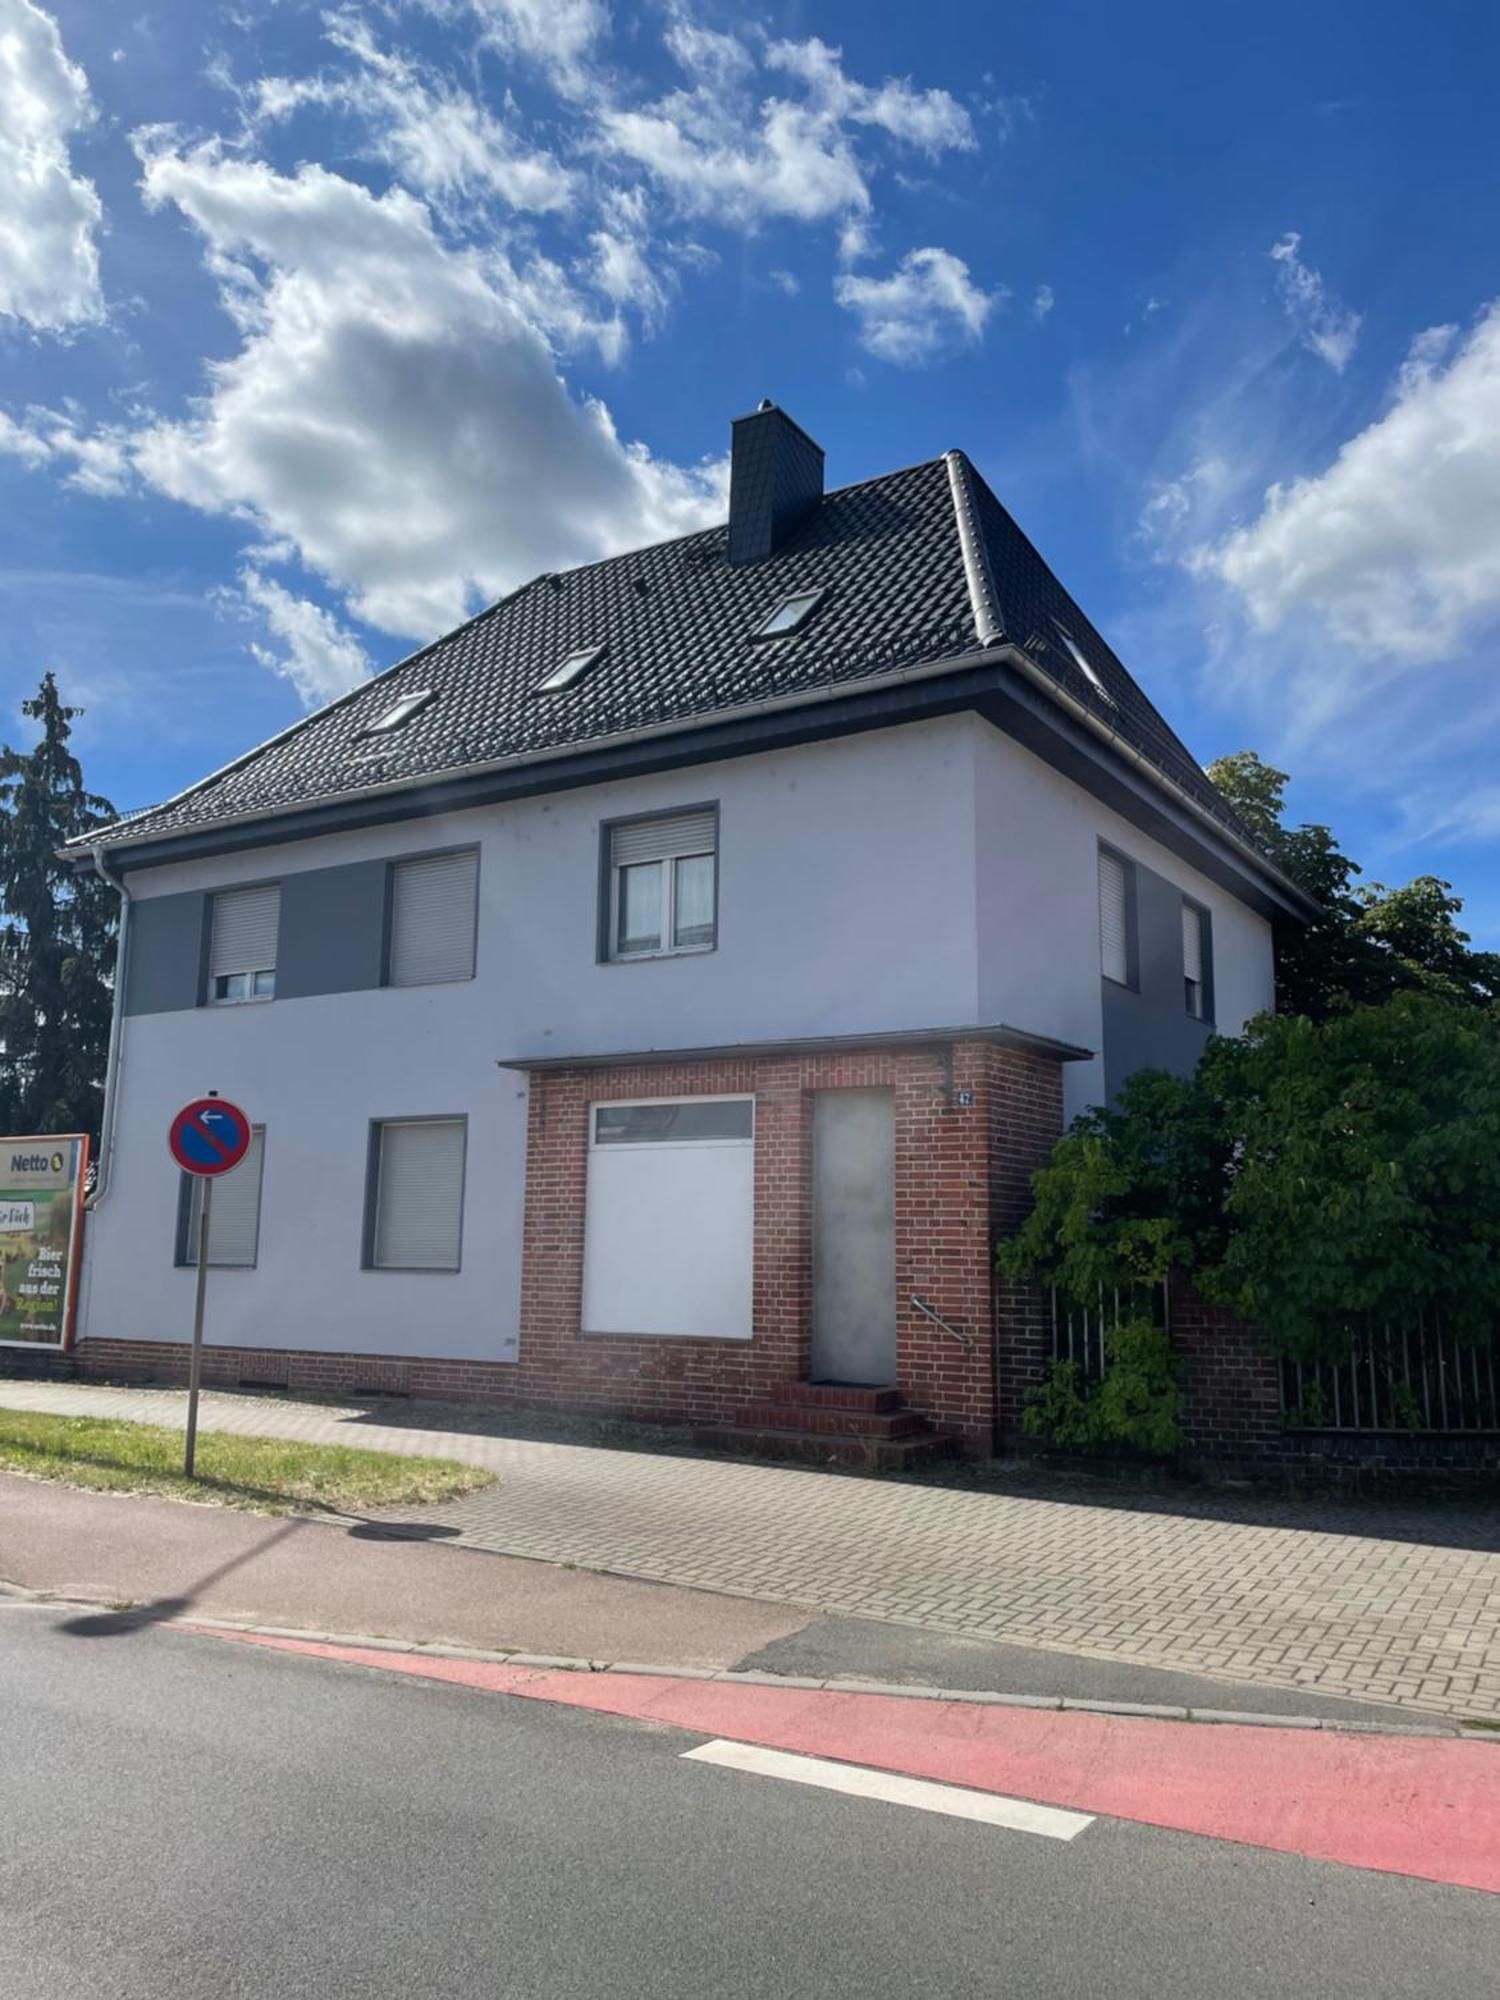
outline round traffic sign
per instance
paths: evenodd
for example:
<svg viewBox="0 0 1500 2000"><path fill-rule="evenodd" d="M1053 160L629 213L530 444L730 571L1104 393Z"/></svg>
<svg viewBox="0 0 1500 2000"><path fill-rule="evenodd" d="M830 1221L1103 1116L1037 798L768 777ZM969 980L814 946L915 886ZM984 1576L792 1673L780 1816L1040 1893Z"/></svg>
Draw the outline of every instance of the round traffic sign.
<svg viewBox="0 0 1500 2000"><path fill-rule="evenodd" d="M249 1118L237 1105L213 1096L188 1103L174 1118L169 1133L169 1146L176 1163L189 1174L208 1177L226 1173L238 1165L244 1157L252 1140Z"/></svg>

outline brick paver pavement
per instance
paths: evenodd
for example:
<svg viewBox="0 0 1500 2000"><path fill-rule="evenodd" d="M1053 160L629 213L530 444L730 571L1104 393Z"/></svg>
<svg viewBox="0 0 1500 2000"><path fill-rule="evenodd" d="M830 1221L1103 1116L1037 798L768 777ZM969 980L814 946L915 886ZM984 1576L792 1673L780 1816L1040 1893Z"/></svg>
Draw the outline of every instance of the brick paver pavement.
<svg viewBox="0 0 1500 2000"><path fill-rule="evenodd" d="M968 1485L857 1479L794 1468L600 1446L587 1430L545 1429L462 1406L313 1403L206 1393L200 1421L207 1429L454 1456L495 1469L501 1484L421 1516L460 1529L459 1540L474 1547L851 1615L892 1620L952 1634L1477 1717L1500 1718L1500 1508L1107 1495L1019 1480L1011 1492ZM0 1381L0 1405L182 1424L183 1392Z"/></svg>

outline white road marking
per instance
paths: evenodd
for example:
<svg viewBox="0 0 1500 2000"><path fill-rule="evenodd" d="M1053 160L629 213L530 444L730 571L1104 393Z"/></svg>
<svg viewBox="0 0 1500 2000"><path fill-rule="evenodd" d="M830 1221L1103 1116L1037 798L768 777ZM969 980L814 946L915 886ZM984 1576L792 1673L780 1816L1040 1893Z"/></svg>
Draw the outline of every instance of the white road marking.
<svg viewBox="0 0 1500 2000"><path fill-rule="evenodd" d="M688 1758L755 1775L775 1777L857 1797L879 1800L1058 1840L1070 1841L1092 1824L1093 1816L1023 1800L729 1740L716 1739L681 1754Z"/></svg>

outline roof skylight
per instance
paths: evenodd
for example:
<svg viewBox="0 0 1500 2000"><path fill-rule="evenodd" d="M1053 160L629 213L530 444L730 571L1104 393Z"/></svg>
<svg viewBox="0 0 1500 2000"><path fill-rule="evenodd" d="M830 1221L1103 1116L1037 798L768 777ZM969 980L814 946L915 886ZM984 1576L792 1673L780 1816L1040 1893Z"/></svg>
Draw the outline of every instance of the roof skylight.
<svg viewBox="0 0 1500 2000"><path fill-rule="evenodd" d="M433 699L433 690L416 690L402 696L386 711L364 730L364 735L374 735L392 731L402 726Z"/></svg>
<svg viewBox="0 0 1500 2000"><path fill-rule="evenodd" d="M756 639L784 636L799 630L826 594L822 588L787 596L777 604L753 635Z"/></svg>
<svg viewBox="0 0 1500 2000"><path fill-rule="evenodd" d="M1054 625L1070 657L1092 687L1110 706L1116 706L1115 700L1074 638L1060 622L1054 619Z"/></svg>
<svg viewBox="0 0 1500 2000"><path fill-rule="evenodd" d="M573 685L603 656L606 648L602 643L577 649L571 652L538 683L534 691L539 694L559 692Z"/></svg>

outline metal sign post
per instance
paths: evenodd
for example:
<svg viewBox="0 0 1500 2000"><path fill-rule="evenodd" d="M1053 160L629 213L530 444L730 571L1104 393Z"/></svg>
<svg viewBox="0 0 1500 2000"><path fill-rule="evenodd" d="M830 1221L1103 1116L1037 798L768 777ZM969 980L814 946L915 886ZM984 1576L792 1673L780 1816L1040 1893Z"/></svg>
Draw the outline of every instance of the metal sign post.
<svg viewBox="0 0 1500 2000"><path fill-rule="evenodd" d="M213 1178L203 1181L198 1234L195 1301L189 1387L184 1470L188 1478L194 1477L196 1440L208 1259L209 1232L213 1193Z"/></svg>
<svg viewBox="0 0 1500 2000"><path fill-rule="evenodd" d="M194 1477L213 1187L215 1178L239 1166L251 1144L252 1128L244 1111L212 1093L187 1105L173 1120L169 1134L169 1148L179 1167L199 1181L201 1187L197 1239L195 1306L191 1354L184 1468L187 1478Z"/></svg>

